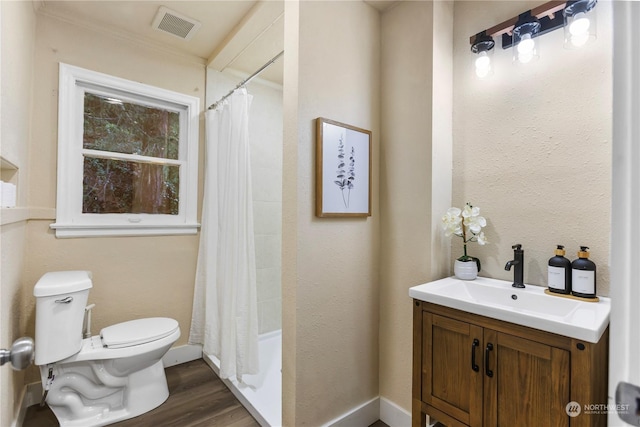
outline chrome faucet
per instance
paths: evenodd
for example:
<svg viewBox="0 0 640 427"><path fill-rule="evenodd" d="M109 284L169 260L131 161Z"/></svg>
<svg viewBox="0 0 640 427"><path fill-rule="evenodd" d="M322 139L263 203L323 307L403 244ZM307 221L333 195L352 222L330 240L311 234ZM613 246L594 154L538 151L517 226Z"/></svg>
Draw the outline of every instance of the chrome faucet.
<svg viewBox="0 0 640 427"><path fill-rule="evenodd" d="M514 283L511 285L516 288L525 288L523 277L524 263L524 252L521 244L516 244L511 247L514 251L514 259L507 262L505 266L505 270L509 271L513 265L515 267L514 272Z"/></svg>

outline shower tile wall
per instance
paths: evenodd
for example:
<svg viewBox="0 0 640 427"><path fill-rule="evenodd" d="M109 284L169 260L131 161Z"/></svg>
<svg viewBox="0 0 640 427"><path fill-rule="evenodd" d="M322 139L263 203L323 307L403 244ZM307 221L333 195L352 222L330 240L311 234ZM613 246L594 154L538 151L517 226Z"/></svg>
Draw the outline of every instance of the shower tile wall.
<svg viewBox="0 0 640 427"><path fill-rule="evenodd" d="M253 97L250 113L250 133L254 210L254 225L256 254L259 330L260 334L281 329L281 245L282 221L282 91L253 81L247 88Z"/></svg>
<svg viewBox="0 0 640 427"><path fill-rule="evenodd" d="M259 79L255 79L246 87L253 96L249 117L249 127L251 152L254 211L254 224L256 259L256 268L259 332L261 334L281 329L281 243L282 221L282 89L274 85L262 83ZM221 73L207 68L207 103L212 103L230 90L245 77L229 72Z"/></svg>

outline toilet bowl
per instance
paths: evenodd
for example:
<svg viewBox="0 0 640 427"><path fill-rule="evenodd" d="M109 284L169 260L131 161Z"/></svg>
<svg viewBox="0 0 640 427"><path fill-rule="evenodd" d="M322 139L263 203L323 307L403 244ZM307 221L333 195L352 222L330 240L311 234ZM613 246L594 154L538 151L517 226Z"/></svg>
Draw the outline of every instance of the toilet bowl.
<svg viewBox="0 0 640 427"><path fill-rule="evenodd" d="M47 273L35 285L36 309L35 363L39 365L46 401L62 426L103 426L140 415L161 405L169 396L162 358L180 335L179 323L174 319L158 317L133 320L103 328L98 336L83 337L83 323L89 291L92 286L91 275L88 271L63 271Z"/></svg>

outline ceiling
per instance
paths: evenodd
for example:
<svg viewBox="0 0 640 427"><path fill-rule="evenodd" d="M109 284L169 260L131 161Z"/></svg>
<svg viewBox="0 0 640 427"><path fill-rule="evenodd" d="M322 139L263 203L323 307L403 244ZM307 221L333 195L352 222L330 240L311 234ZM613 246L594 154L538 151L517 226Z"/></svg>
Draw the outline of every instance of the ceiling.
<svg viewBox="0 0 640 427"><path fill-rule="evenodd" d="M377 9L381 12L385 11L397 3L401 0L364 0L365 2L366 3L372 6Z"/></svg>
<svg viewBox="0 0 640 427"><path fill-rule="evenodd" d="M249 76L284 49L284 2L280 0L211 0L207 1L177 0L168 1L148 0L41 0L36 3L38 12L67 22L105 32L170 53L190 57L219 71L231 69ZM151 26L161 6L167 7L175 15L193 19L202 23L189 41ZM278 60L259 75L262 78L282 85L283 61ZM394 5L398 1L384 0L366 0L367 4L382 12Z"/></svg>
<svg viewBox="0 0 640 427"><path fill-rule="evenodd" d="M250 75L284 49L284 1L227 0L201 1L173 1L141 0L125 1L116 0L60 1L43 0L36 5L38 13L103 32L111 33L166 52L189 57L220 71L231 69ZM151 26L161 5L180 15L199 21L201 25L189 41ZM262 73L259 77L282 84L282 60L279 60Z"/></svg>

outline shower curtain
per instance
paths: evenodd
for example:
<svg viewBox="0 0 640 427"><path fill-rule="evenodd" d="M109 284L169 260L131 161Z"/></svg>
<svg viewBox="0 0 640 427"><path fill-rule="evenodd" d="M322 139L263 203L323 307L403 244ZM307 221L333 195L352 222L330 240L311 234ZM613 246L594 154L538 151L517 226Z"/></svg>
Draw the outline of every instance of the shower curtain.
<svg viewBox="0 0 640 427"><path fill-rule="evenodd" d="M243 374L258 374L258 327L252 193L248 128L248 114L252 96L243 88L236 91L219 107L206 113L206 148L204 196L191 328L189 344L202 344L204 353L215 355L220 361L220 378L236 377L241 382Z"/></svg>

